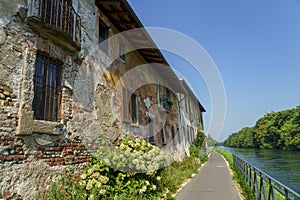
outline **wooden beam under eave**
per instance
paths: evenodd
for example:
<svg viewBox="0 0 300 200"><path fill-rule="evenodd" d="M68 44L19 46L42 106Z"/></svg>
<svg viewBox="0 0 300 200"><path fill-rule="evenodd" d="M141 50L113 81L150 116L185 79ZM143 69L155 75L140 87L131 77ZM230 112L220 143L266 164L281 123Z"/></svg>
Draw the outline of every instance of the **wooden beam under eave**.
<svg viewBox="0 0 300 200"><path fill-rule="evenodd" d="M151 55L144 55L143 53L144 56L150 59L160 59L161 61L161 59L158 55L154 55L154 54L150 56Z"/></svg>
<svg viewBox="0 0 300 200"><path fill-rule="evenodd" d="M133 44L135 43L149 48L153 48L154 47L147 39L141 38L132 38L132 40L130 40L134 43Z"/></svg>
<svg viewBox="0 0 300 200"><path fill-rule="evenodd" d="M121 1L117 0L96 0L96 5L121 5Z"/></svg>
<svg viewBox="0 0 300 200"><path fill-rule="evenodd" d="M121 29L121 31L127 31L128 30L137 28L135 24L127 23L120 23L116 24L115 22L116 27L120 27ZM125 30L124 28L125 26Z"/></svg>
<svg viewBox="0 0 300 200"><path fill-rule="evenodd" d="M164 64L164 61L160 59L155 59L144 57L147 62L150 63L160 63Z"/></svg>
<svg viewBox="0 0 300 200"><path fill-rule="evenodd" d="M106 13L108 14L106 15L128 15L131 13L124 11L110 11Z"/></svg>
<svg viewBox="0 0 300 200"><path fill-rule="evenodd" d="M145 54L147 56L151 56L156 55L154 56L159 56L155 50L154 49L148 50L144 49L142 50L143 54Z"/></svg>
<svg viewBox="0 0 300 200"><path fill-rule="evenodd" d="M157 60L162 61L162 59L158 56L154 56L156 55L151 56L145 55L141 53L142 54L144 58L151 60Z"/></svg>
<svg viewBox="0 0 300 200"><path fill-rule="evenodd" d="M128 22L127 20L127 22L121 21L115 21L112 23L119 25L125 25L132 26L136 26L136 23L132 22Z"/></svg>

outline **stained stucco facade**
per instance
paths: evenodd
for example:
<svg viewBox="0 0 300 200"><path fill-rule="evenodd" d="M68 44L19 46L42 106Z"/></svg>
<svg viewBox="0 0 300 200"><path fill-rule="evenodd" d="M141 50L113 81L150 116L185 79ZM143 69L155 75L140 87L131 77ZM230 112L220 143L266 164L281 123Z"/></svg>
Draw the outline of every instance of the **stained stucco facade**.
<svg viewBox="0 0 300 200"><path fill-rule="evenodd" d="M98 45L103 39L113 38L120 32L143 27L126 1L62 0L14 0L0 2L0 158L0 198L14 198L33 199L38 195L43 196L49 188L49 184L67 167L73 166L74 176L80 172L97 146L97 133L106 132L112 142L116 142L126 136L136 135L144 138L170 154L171 159L177 159L186 154L186 148L181 148L186 140L193 141L193 137L187 136L182 124L183 120L181 111L182 103L177 100L182 96L175 94L185 90L182 84L170 82L169 76L176 77L159 51L154 48L137 49L137 42L141 41L146 46L155 46L148 34L142 31L128 35L117 36L106 44ZM188 126L199 127L197 121ZM157 63L164 66L156 66L150 63ZM194 99L194 105L199 101ZM194 121L200 120L196 117Z"/></svg>

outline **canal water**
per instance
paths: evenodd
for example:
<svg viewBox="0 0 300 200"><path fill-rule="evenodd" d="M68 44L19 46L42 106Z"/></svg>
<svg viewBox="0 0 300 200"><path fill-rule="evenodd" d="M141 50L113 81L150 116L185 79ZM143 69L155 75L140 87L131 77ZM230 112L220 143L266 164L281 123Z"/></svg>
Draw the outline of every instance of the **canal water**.
<svg viewBox="0 0 300 200"><path fill-rule="evenodd" d="M295 191L300 194L300 151L292 151L276 150L254 149L246 149L223 147L217 147L217 148L229 151L237 155L249 163L256 167L260 169L269 175Z"/></svg>

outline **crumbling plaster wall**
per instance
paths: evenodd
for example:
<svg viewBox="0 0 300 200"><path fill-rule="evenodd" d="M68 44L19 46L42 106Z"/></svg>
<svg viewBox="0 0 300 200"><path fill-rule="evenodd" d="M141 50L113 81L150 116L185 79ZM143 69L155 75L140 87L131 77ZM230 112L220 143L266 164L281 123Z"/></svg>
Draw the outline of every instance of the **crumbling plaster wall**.
<svg viewBox="0 0 300 200"><path fill-rule="evenodd" d="M109 57L118 57L118 43L111 43L108 53L97 50L98 36L98 24L100 19L110 27L109 36L119 33L95 5L94 1L79 0L76 6L82 22L81 33L81 50L77 52L71 52L60 46L54 41L43 36L42 30L37 31L29 27L26 21L27 0L12 0L0 2L0 123L0 198L14 198L33 199L39 195L43 197L48 189L51 181L56 180L59 174L71 164L75 175L83 169L85 163L90 156L90 152L97 148L97 136L99 132L106 132L115 140L123 135L138 129L134 129L130 123L122 123L123 107L123 94L115 88L118 83L123 87L128 87L121 80L122 76L135 67L147 63L138 52L132 52L126 55L126 63L117 59L111 63ZM63 62L62 71L62 91L59 122L48 122L38 121L33 119L32 103L34 95L33 90L33 81L35 58L38 51L44 52L50 56ZM142 125L147 123L147 107L144 100L149 98L152 104L157 104L156 85L146 85L136 89L139 96L139 117ZM177 120L178 112L175 105L168 115L166 126L167 139L171 141L171 126L178 130ZM147 81L159 75L150 70L139 74L135 81ZM160 135L157 133L157 145L162 147Z"/></svg>
<svg viewBox="0 0 300 200"><path fill-rule="evenodd" d="M79 172L83 169L83 165L90 156L87 148L80 140L76 140L76 126L71 126L70 121L73 121L74 107L73 98L74 82L81 65L83 58L87 55L96 39L96 33L91 31L90 27L94 27L96 22L94 14L98 10L91 1L80 1L79 10L84 17L91 18L81 24L89 29L82 29L82 51L73 53L60 46L56 45L55 41L44 38L42 33L32 29L26 24L26 18L27 0L0 1L0 4L0 112L0 198L27 199L33 199L38 195L43 196L44 192L48 190L51 181L56 180L59 174L71 165L75 174ZM61 110L60 123L53 123L53 127L50 122L40 122L32 119L33 84L34 64L37 51L45 52L51 57L59 60L63 62L63 66Z"/></svg>

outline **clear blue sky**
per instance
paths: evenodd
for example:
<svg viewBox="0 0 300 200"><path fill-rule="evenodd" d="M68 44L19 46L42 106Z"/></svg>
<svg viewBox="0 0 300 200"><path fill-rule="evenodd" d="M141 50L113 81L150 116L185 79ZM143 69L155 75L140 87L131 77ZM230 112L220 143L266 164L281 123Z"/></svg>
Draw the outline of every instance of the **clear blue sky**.
<svg viewBox="0 0 300 200"><path fill-rule="evenodd" d="M160 27L172 29L183 33L191 37L204 47L216 64L223 78L227 97L227 113L224 128L219 140L223 140L230 134L237 131L246 126L253 126L258 118L262 117L267 112L292 108L300 104L300 0L294 0L207 0L189 0L185 1L167 0L128 0L145 27ZM192 72L186 72L183 67L184 62L169 54L165 54L167 59L174 69L186 77L207 111L205 115L205 126L208 126L210 119L210 98L204 83L195 79Z"/></svg>

